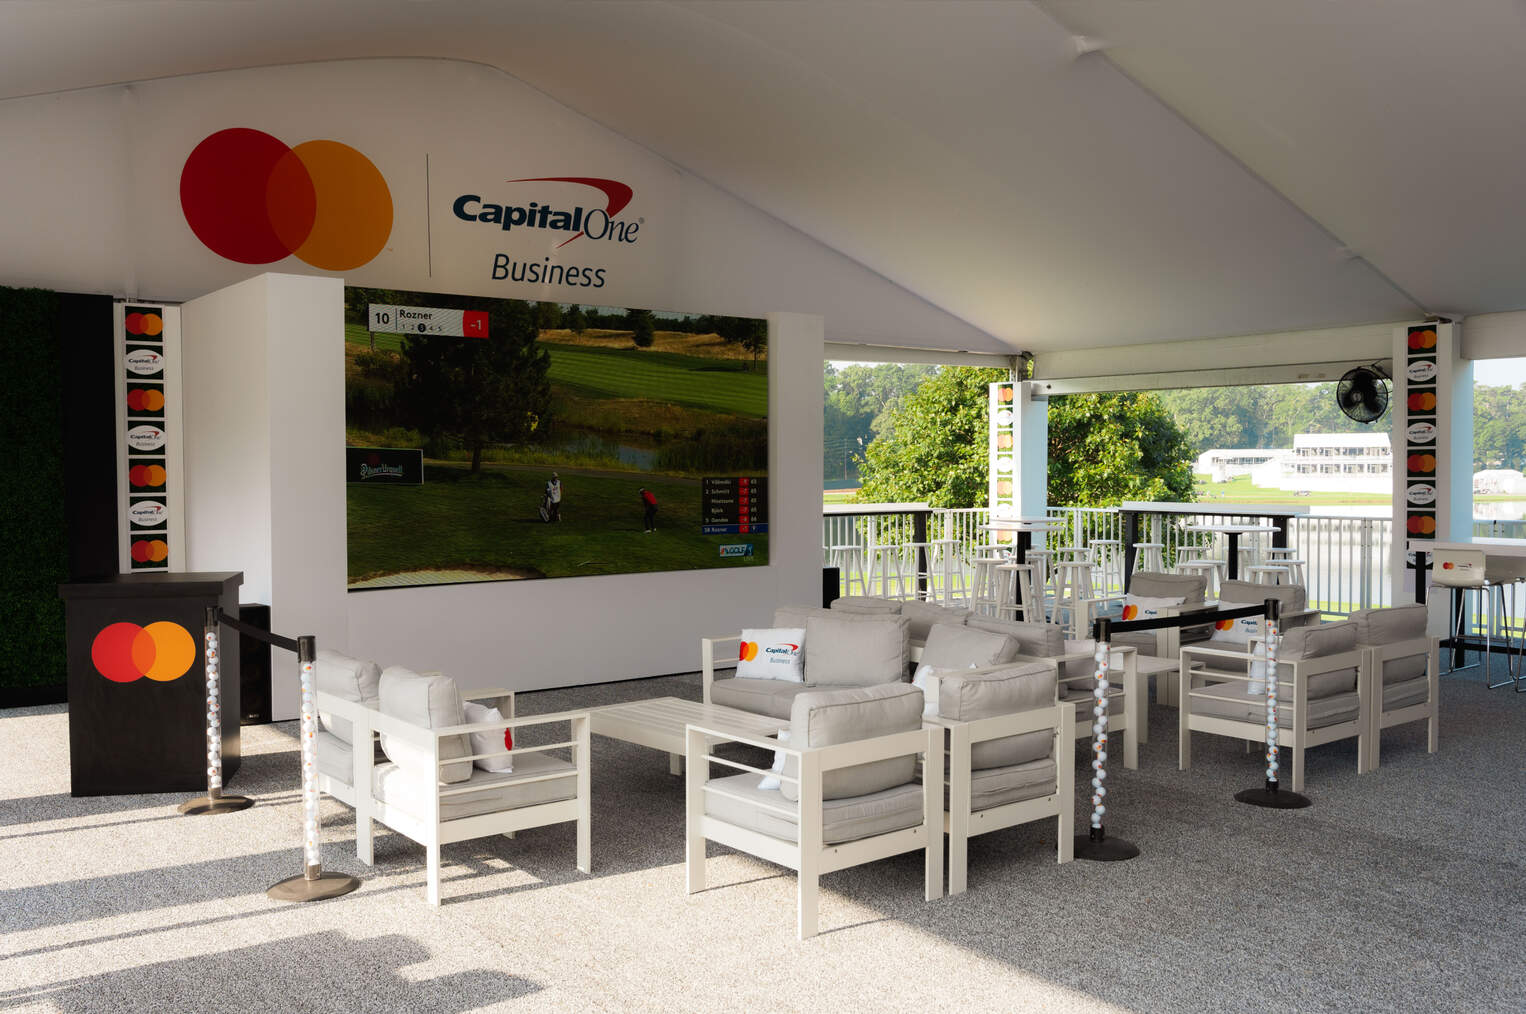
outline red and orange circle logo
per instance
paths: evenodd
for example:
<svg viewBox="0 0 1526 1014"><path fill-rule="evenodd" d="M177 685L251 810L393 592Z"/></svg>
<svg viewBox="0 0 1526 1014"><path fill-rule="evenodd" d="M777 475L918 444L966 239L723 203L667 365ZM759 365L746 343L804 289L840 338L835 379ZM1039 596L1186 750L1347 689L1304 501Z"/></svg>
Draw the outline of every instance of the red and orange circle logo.
<svg viewBox="0 0 1526 1014"><path fill-rule="evenodd" d="M128 622L113 623L103 628L95 637L91 649L92 662L103 677L115 682L128 683L145 677L160 682L172 681L184 675L196 660L197 642L184 627L169 621L159 621L144 627Z"/></svg>
<svg viewBox="0 0 1526 1014"><path fill-rule="evenodd" d="M159 337L163 332L163 320L159 314L151 312L134 312L126 315L124 321L124 326L127 333L134 336Z"/></svg>
<svg viewBox="0 0 1526 1014"><path fill-rule="evenodd" d="M164 407L165 402L163 392L156 388L133 388L128 390L126 397L127 405L131 411L159 413Z"/></svg>
<svg viewBox="0 0 1526 1014"><path fill-rule="evenodd" d="M243 127L221 130L205 138L186 159L180 182L181 205L188 225L203 244L222 257L245 264L268 264L293 254L314 267L331 271L346 271L368 263L385 247L393 224L393 203L388 185L373 163L357 150L334 140L312 140L291 147L267 133Z"/></svg>
<svg viewBox="0 0 1526 1014"><path fill-rule="evenodd" d="M751 661L757 658L759 647L758 642L753 642L741 641L739 648L739 660L744 661Z"/></svg>

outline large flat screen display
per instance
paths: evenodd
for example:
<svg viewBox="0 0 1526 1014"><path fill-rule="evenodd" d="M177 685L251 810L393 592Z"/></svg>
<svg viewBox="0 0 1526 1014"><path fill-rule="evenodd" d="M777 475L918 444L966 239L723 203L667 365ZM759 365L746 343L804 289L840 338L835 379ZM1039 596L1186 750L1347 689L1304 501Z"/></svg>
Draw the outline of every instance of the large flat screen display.
<svg viewBox="0 0 1526 1014"><path fill-rule="evenodd" d="M762 319L349 287L345 305L346 459L349 589L353 591L424 585L758 566L768 563L767 327Z"/></svg>

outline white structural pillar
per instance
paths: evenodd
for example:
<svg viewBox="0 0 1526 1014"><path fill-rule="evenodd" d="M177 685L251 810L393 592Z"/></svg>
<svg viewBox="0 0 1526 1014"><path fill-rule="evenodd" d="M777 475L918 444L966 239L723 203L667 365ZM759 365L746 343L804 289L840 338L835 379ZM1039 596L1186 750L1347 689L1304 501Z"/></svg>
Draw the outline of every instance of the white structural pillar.
<svg viewBox="0 0 1526 1014"><path fill-rule="evenodd" d="M1043 517L1047 508L1047 396L1044 385L1033 381L1019 381L990 384L989 502L993 517Z"/></svg>
<svg viewBox="0 0 1526 1014"><path fill-rule="evenodd" d="M1392 604L1403 604L1415 601L1415 572L1407 563L1407 542L1412 539L1454 540L1472 537L1472 479L1474 454L1472 361L1462 358L1462 326L1454 322L1425 322L1394 327L1393 348L1394 368L1391 430L1393 447L1393 533L1390 562ZM1445 629L1445 598L1439 606L1431 596L1433 633Z"/></svg>

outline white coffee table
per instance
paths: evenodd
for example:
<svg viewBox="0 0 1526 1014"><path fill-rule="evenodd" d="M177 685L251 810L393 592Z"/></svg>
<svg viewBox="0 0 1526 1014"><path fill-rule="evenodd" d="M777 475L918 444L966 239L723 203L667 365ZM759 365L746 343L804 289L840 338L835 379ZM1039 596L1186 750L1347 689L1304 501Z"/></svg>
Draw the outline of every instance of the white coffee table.
<svg viewBox="0 0 1526 1014"><path fill-rule="evenodd" d="M764 716L723 706L670 697L664 697L608 706L590 710L591 733L667 752L670 760L670 774L681 775L687 725L699 725L719 732L768 737L789 726L789 720Z"/></svg>

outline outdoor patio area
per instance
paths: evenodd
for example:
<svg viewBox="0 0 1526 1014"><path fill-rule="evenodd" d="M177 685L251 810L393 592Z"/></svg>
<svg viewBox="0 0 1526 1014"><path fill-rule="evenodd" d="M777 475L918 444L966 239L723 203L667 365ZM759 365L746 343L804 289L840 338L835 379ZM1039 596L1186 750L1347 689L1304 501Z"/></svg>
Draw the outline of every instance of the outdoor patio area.
<svg viewBox="0 0 1526 1014"><path fill-rule="evenodd" d="M1513 791L1526 717L1514 693L1486 690L1477 670L1442 678L1440 753L1426 754L1423 722L1387 730L1381 769L1358 777L1352 739L1309 751L1309 810L1273 811L1236 804L1233 792L1260 783L1259 757L1224 737L1198 735L1191 771L1177 771L1175 712L1155 706L1139 769L1115 771L1108 830L1142 848L1132 863L1054 862L1054 821L1041 821L971 839L969 892L924 903L919 852L824 877L819 937L795 941L795 874L712 845L708 891L685 895L683 786L659 752L596 736L593 741L593 874L574 871L570 823L443 847L443 906L424 903L424 849L379 827L374 868L357 862L352 811L324 796L324 866L363 877L359 892L315 905L271 902L264 889L301 869L296 722L244 728L243 767L228 788L257 799L252 810L215 817L179 817L173 795L70 797L66 710L61 706L13 710L0 717L0 751L19 759L0 774L0 1009L28 1011L573 1010L1060 1010L1217 1011L1268 1008L1304 1011L1519 1011L1526 979L1511 953L1524 914L1519 872L1526 859L1526 815L1497 796ZM666 696L699 699L698 674L519 695L522 715ZM1083 746L1077 752L1077 817L1086 813Z"/></svg>

